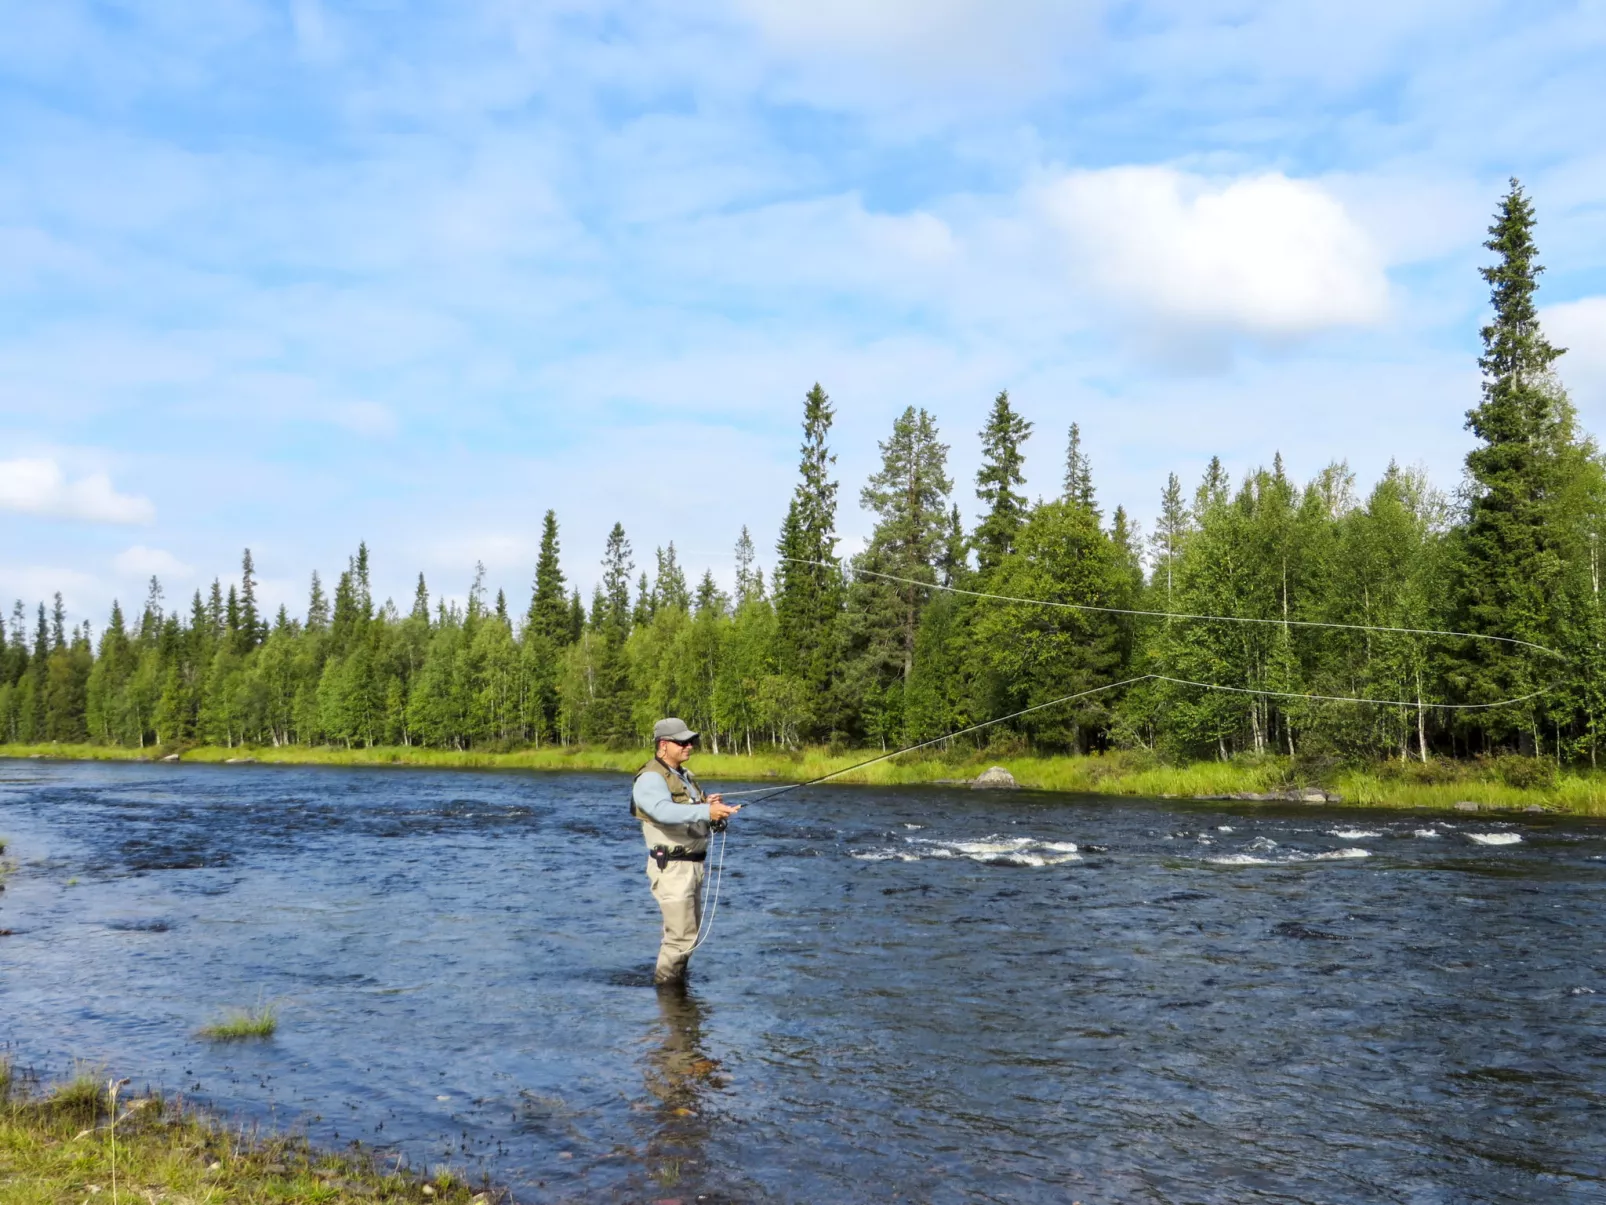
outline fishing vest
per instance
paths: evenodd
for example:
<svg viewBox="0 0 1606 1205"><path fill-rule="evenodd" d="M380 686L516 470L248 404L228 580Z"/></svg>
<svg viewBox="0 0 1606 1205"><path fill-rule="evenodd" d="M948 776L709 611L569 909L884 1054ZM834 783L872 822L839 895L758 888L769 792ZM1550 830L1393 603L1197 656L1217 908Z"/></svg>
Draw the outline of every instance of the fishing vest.
<svg viewBox="0 0 1606 1205"><path fill-rule="evenodd" d="M708 822L699 821L683 825L662 825L637 810L633 797L633 786L636 779L649 772L658 774L665 782L673 802L677 804L699 804L705 801L703 791L690 771L685 771L687 782L655 757L644 766L632 780L631 816L641 822L645 841L649 849L660 847L692 853L707 851L709 828Z"/></svg>

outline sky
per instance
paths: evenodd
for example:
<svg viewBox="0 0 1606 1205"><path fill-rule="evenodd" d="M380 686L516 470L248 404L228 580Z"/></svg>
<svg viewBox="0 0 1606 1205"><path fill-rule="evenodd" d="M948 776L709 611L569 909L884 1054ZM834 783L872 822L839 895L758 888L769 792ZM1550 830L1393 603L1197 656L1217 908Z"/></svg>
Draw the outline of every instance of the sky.
<svg viewBox="0 0 1606 1205"><path fill-rule="evenodd" d="M1296 479L1346 460L1363 493L1393 458L1456 486L1477 394L1485 229L1510 176L1537 204L1544 324L1586 428L1606 430L1606 0L1345 0L553 0L54 0L14 8L0 38L0 600L64 597L70 616L102 626L113 597L136 608L153 573L176 606L253 551L266 603L303 611L311 571L331 580L366 540L378 595L408 600L421 570L433 591L462 598L480 561L516 610L526 605L543 512L558 512L566 573L589 594L610 526L622 521L641 566L672 539L689 569L730 579L730 551L744 523L768 555L795 481L803 396L817 380L833 398L845 550L870 531L857 497L899 412L928 408L949 445L956 501L974 519L978 432L999 389L1034 423L1025 468L1033 497L1059 493L1068 425L1078 423L1105 513L1122 504L1147 529L1170 471L1191 487L1213 454L1237 477L1280 454Z"/></svg>

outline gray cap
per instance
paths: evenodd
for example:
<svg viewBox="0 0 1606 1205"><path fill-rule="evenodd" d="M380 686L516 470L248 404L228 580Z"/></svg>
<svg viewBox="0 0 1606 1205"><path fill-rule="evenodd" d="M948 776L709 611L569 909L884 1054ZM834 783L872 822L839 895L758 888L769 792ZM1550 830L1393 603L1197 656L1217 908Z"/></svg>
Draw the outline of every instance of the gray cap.
<svg viewBox="0 0 1606 1205"><path fill-rule="evenodd" d="M669 740L683 742L695 741L699 734L688 727L683 720L675 717L663 718L655 723L653 730L654 741Z"/></svg>

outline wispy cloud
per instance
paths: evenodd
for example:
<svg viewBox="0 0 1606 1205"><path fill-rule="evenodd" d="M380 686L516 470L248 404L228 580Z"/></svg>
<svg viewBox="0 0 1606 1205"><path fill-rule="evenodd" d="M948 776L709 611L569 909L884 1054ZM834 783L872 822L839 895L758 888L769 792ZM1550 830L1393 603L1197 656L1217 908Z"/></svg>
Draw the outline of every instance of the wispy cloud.
<svg viewBox="0 0 1606 1205"><path fill-rule="evenodd" d="M0 461L0 509L55 519L79 520L92 523L139 524L154 522L156 508L147 498L117 492L107 474L94 472L71 480L56 460L46 458L25 458Z"/></svg>

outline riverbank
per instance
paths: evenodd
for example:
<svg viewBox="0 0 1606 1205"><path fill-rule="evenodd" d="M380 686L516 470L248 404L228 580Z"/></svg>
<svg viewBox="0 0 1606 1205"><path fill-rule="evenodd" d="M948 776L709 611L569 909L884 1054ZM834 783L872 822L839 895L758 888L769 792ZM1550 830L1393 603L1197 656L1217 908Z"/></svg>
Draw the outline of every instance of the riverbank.
<svg viewBox="0 0 1606 1205"><path fill-rule="evenodd" d="M1357 806L1448 810L1470 803L1493 809L1539 808L1572 814L1606 815L1606 774L1562 771L1544 759L1504 757L1473 761L1389 762L1362 766L1303 767L1282 756L1168 765L1142 753L1124 752L1087 756L913 755L850 771L834 781L841 784L884 785L966 784L994 764L1006 768L1022 788L1082 794L1183 798L1292 794L1318 789L1336 801ZM415 747L341 748L293 746L255 748L198 746L177 753L182 762L613 772L627 773L641 766L643 751L553 746L504 752L447 750ZM876 750L834 753L818 748L789 753L742 754L699 752L694 767L703 780L799 782L845 768L876 755ZM91 745L0 745L0 758L45 758L79 760L157 760L174 756L163 750Z"/></svg>
<svg viewBox="0 0 1606 1205"><path fill-rule="evenodd" d="M31 1091L15 1082L10 1066L0 1062L0 1203L71 1202L103 1199L209 1201L269 1205L328 1205L333 1202L408 1202L433 1205L493 1205L506 1195L473 1187L445 1170L427 1178L383 1167L373 1154L358 1147L339 1152L319 1150L296 1136L239 1130L197 1111L151 1096L120 1099L105 1078L85 1074L48 1092Z"/></svg>

